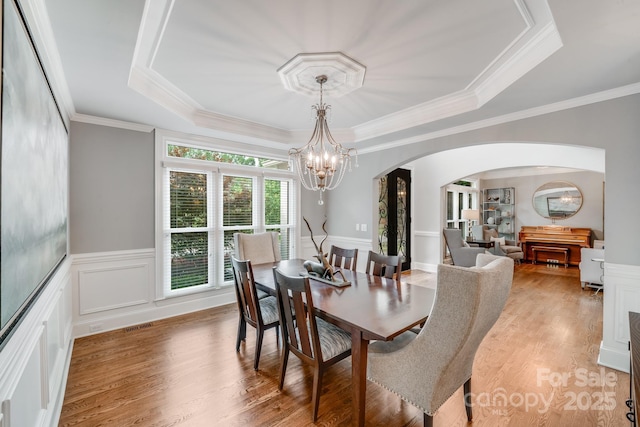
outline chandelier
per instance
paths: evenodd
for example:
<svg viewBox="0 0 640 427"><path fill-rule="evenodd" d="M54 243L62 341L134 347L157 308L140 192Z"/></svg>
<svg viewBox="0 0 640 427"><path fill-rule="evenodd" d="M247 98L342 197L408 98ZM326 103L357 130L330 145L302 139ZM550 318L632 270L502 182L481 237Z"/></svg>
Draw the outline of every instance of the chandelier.
<svg viewBox="0 0 640 427"><path fill-rule="evenodd" d="M289 149L289 157L305 189L316 191L320 191L319 205L324 204L323 197L323 192L337 187L341 182L347 170L351 171L351 156L354 154L357 168L357 151L353 148L345 148L333 138L328 127L326 114L331 107L323 102L323 84L327 82L327 75L320 75L316 77L316 81L320 86L320 102L311 107L316 111L316 123L311 137L304 147Z"/></svg>

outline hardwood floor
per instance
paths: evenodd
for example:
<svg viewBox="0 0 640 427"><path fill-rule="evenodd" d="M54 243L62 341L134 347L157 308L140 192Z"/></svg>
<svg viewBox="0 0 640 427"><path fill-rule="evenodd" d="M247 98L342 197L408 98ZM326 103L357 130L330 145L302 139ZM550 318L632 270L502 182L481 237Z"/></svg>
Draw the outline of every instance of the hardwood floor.
<svg viewBox="0 0 640 427"><path fill-rule="evenodd" d="M253 370L255 335L250 327L239 354L235 350L237 307L230 305L139 326L78 339L74 346L60 426L311 426L311 390L312 372L295 358L290 358L283 392L278 392L279 352L273 330L265 334L259 372ZM625 401L629 392L629 375L596 365L602 331L602 294L580 288L578 269L524 264L515 268L513 289L502 316L483 342L475 358L472 382L474 426L627 426ZM324 378L317 425L328 426L351 425L350 357L328 370ZM366 426L422 426L422 414L415 408L384 389L368 383ZM462 426L467 425L462 393L460 389L434 416L434 426ZM402 276L412 283L433 283L432 275L415 271Z"/></svg>

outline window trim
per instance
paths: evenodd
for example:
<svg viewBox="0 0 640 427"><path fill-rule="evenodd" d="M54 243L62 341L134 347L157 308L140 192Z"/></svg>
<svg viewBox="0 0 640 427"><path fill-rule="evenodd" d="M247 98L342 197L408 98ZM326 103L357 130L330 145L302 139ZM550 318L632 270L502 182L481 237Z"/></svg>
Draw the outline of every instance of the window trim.
<svg viewBox="0 0 640 427"><path fill-rule="evenodd" d="M216 267L224 260L224 254L218 251L210 257L209 270L213 269L214 284L209 283L175 290L166 289L166 271L164 255L166 250L165 227L163 211L165 202L163 189L165 172L167 168L199 173L210 173L215 194L222 194L223 175L232 175L252 177L256 190L254 196L254 224L251 228L258 233L274 226L264 224L264 179L284 180L290 182L290 224L275 225L280 228L289 228L291 232L289 252L291 257L295 257L300 238L299 224L300 200L300 184L293 172L289 170L274 169L201 160L172 157L167 155L167 145L180 145L241 155L272 158L278 160L287 160L287 156L278 155L256 149L255 153L240 149L235 145L230 145L228 141L203 137L191 138L171 132L156 130L155 141L155 177L154 181L155 191L155 237L156 271L155 301L204 292L230 292L231 287L224 280L224 270ZM224 238L225 229L222 219L222 205L213 200L208 200L209 208L207 213L213 217L207 228L210 235L210 243L217 247Z"/></svg>
<svg viewBox="0 0 640 427"><path fill-rule="evenodd" d="M467 228L468 222L467 220L463 220L459 215L462 209L480 209L479 204L480 204L478 183L477 181L469 180L472 184L472 186L467 186L452 184L445 186L444 191L444 201L443 205L444 211L444 228L449 228L450 224L455 225L454 229L462 229L465 236L470 232ZM448 220L447 213L447 203L448 193L452 193L454 194L452 211L453 209L453 218ZM458 201L461 194L464 200L462 207ZM469 197L471 200L469 203Z"/></svg>

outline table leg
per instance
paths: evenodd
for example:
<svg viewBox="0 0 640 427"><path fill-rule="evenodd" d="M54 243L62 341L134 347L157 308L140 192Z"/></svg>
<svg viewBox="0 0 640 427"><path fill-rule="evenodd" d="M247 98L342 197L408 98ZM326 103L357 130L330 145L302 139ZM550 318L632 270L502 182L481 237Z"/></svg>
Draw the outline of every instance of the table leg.
<svg viewBox="0 0 640 427"><path fill-rule="evenodd" d="M352 331L352 386L353 392L352 396L353 402L353 424L360 427L365 426L365 412L366 390L367 378L366 374L367 370L367 357L369 340L362 338L362 331Z"/></svg>

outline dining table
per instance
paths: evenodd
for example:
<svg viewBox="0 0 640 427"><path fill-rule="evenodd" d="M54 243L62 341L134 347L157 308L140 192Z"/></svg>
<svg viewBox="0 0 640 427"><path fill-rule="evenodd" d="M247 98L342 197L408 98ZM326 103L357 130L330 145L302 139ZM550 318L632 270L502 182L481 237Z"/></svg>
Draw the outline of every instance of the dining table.
<svg viewBox="0 0 640 427"><path fill-rule="evenodd" d="M336 284L330 284L325 281L316 280L313 276L309 276L313 301L318 316L350 332L352 341L351 355L352 361L352 387L353 425L364 426L367 377L368 342L375 340L388 341L426 321L435 300L435 289L408 283L402 279L398 280L370 275L365 273L348 270L341 270L348 285L341 286L342 278L338 273ZM307 275L307 271L303 265L305 259L292 259L252 266L256 286L275 296L275 287L273 268L278 268L284 275L293 276Z"/></svg>

